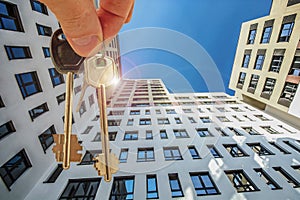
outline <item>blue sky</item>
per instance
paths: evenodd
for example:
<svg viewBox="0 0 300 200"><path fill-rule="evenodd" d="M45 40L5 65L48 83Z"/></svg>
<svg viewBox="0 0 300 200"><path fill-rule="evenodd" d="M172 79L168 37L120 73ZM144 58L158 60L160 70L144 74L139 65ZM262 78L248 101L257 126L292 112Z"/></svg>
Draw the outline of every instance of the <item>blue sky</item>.
<svg viewBox="0 0 300 200"><path fill-rule="evenodd" d="M169 90L173 92L210 92L222 90L230 94L234 93L228 89L229 81L239 35L241 23L247 21L264 16L269 14L272 0L174 0L136 0L133 17L129 24L124 25L120 33L120 41L122 60L123 75L127 78L162 78ZM134 30L144 29L147 27L154 27L166 29L172 34L187 36L180 42L177 38L168 43L164 43L169 37L160 38L160 30L151 31L147 29L148 36ZM169 51L169 46L178 48L178 51L182 50L182 43L191 44L193 39L198 45L193 51L187 48L183 49L187 54ZM160 41L164 48L148 45L143 46L147 37L154 42ZM191 59L207 59L206 65L196 66ZM131 43L138 43L142 48L129 50ZM208 71L214 68L214 63L219 73L215 75ZM212 86L213 82L221 83L223 87ZM206 51L209 58L202 57L198 58L200 54L204 56ZM126 37L129 31L132 37ZM211 57L213 63L208 64ZM222 78L215 78L219 76Z"/></svg>

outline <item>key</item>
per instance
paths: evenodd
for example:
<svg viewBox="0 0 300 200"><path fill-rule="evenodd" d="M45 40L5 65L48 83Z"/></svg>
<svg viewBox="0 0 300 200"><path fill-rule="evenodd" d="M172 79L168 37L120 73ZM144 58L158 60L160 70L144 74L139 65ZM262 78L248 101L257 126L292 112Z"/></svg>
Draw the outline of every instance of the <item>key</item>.
<svg viewBox="0 0 300 200"><path fill-rule="evenodd" d="M73 89L74 73L78 73L79 70L82 66L84 59L75 53L67 42L67 41L64 37L62 30L58 29L52 36L51 45L51 55L52 61L56 69L59 73L66 74L66 96L64 126L64 134L53 134L54 140L56 144L52 149L58 162L63 162L63 168L67 170L70 166L70 162L79 162L82 155L77 152L82 150L82 148L78 141L77 135L72 134L72 115L73 93Z"/></svg>

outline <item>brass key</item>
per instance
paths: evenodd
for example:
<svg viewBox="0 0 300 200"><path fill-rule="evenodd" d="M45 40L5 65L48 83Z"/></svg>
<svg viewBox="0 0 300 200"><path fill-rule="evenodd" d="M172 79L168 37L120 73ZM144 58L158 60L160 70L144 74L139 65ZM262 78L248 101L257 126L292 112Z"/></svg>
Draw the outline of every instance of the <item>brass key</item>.
<svg viewBox="0 0 300 200"><path fill-rule="evenodd" d="M67 170L70 166L70 162L79 162L82 155L77 152L83 150L78 141L77 135L72 134L72 116L73 94L73 89L74 73L78 73L78 72L82 65L84 59L75 53L70 46L65 38L61 29L59 29L52 35L51 46L51 55L52 61L56 69L59 73L66 74L66 94L64 122L64 134L53 134L54 140L56 144L52 149L58 162L63 162L63 168Z"/></svg>

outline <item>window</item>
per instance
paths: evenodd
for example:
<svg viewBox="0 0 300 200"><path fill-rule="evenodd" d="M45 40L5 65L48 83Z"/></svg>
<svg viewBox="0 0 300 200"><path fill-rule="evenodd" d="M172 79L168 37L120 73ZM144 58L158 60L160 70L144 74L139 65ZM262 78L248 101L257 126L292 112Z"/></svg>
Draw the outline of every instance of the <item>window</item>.
<svg viewBox="0 0 300 200"><path fill-rule="evenodd" d="M248 88L248 90L246 91L250 92L254 94L255 91L258 84L258 83L260 76L255 74L252 74L251 77L250 82Z"/></svg>
<svg viewBox="0 0 300 200"><path fill-rule="evenodd" d="M94 159L97 155L102 153L102 151L100 150L86 150L86 152L82 159L81 158L81 162L77 165L91 165L95 163L97 161L94 161Z"/></svg>
<svg viewBox="0 0 300 200"><path fill-rule="evenodd" d="M146 139L149 140L153 139L153 135L151 130L146 130Z"/></svg>
<svg viewBox="0 0 300 200"><path fill-rule="evenodd" d="M36 11L43 14L48 15L47 7L43 4L38 1L34 0L30 0L32 8L32 10Z"/></svg>
<svg viewBox="0 0 300 200"><path fill-rule="evenodd" d="M1 95L0 98L0 108L6 107L5 106L5 105L3 101Z"/></svg>
<svg viewBox="0 0 300 200"><path fill-rule="evenodd" d="M258 24L252 24L250 27L250 29L248 37L247 44L254 44L255 39L256 35L256 31L257 27Z"/></svg>
<svg viewBox="0 0 300 200"><path fill-rule="evenodd" d="M222 122L230 122L230 121L227 117L223 116L216 116L216 118Z"/></svg>
<svg viewBox="0 0 300 200"><path fill-rule="evenodd" d="M168 137L166 131L167 130L160 130L160 135L161 139L168 139Z"/></svg>
<svg viewBox="0 0 300 200"><path fill-rule="evenodd" d="M138 140L138 132L136 131L131 131L129 132L125 132L124 139L125 140Z"/></svg>
<svg viewBox="0 0 300 200"><path fill-rule="evenodd" d="M179 147L163 147L164 155L166 161L175 160L182 160L182 157L180 152Z"/></svg>
<svg viewBox="0 0 300 200"><path fill-rule="evenodd" d="M161 111L158 109L155 110L156 114L161 114Z"/></svg>
<svg viewBox="0 0 300 200"><path fill-rule="evenodd" d="M212 145L207 145L208 148L210 152L213 156L213 157L218 158L222 158L222 156L216 148Z"/></svg>
<svg viewBox="0 0 300 200"><path fill-rule="evenodd" d="M23 98L25 99L25 98L40 92L42 92L42 89L36 72L26 72L28 73L16 74L15 76L22 94Z"/></svg>
<svg viewBox="0 0 300 200"><path fill-rule="evenodd" d="M292 165L291 167L296 171L300 173L300 165Z"/></svg>
<svg viewBox="0 0 300 200"><path fill-rule="evenodd" d="M200 117L200 120L204 123L211 123L212 122L210 118L208 117Z"/></svg>
<svg viewBox="0 0 300 200"><path fill-rule="evenodd" d="M182 122L180 118L179 117L176 117L175 119L174 117L176 124L182 124Z"/></svg>
<svg viewBox="0 0 300 200"><path fill-rule="evenodd" d="M246 118L250 121L256 121L252 119L248 116L246 115L245 115L242 116Z"/></svg>
<svg viewBox="0 0 300 200"><path fill-rule="evenodd" d="M268 132L268 133L273 134L282 134L273 128L269 126L262 126L260 127Z"/></svg>
<svg viewBox="0 0 300 200"><path fill-rule="evenodd" d="M97 142L101 141L101 137L100 132L97 132L93 140L91 141L93 142Z"/></svg>
<svg viewBox="0 0 300 200"><path fill-rule="evenodd" d="M73 113L72 116L72 124L74 124L75 123ZM64 122L65 116L63 116L62 118L63 124Z"/></svg>
<svg viewBox="0 0 300 200"><path fill-rule="evenodd" d="M300 187L300 182L298 181L285 170L281 167L273 167L273 169L279 173L287 182L295 188L298 187Z"/></svg>
<svg viewBox="0 0 300 200"><path fill-rule="evenodd" d="M80 117L86 112L86 108L85 101L82 101L81 105L80 106L79 111Z"/></svg>
<svg viewBox="0 0 300 200"><path fill-rule="evenodd" d="M251 56L251 50L246 50L244 56L242 66L244 68L248 68Z"/></svg>
<svg viewBox="0 0 300 200"><path fill-rule="evenodd" d="M108 126L120 126L121 120L108 120Z"/></svg>
<svg viewBox="0 0 300 200"><path fill-rule="evenodd" d="M51 57L50 51L49 47L42 47L43 53L45 58Z"/></svg>
<svg viewBox="0 0 300 200"><path fill-rule="evenodd" d="M89 178L85 179L69 179L67 185L59 199L60 200L79 199L95 199L96 195L101 179L102 178Z"/></svg>
<svg viewBox="0 0 300 200"><path fill-rule="evenodd" d="M289 141L283 141L284 143L299 153L300 153L300 150L296 145Z"/></svg>
<svg viewBox="0 0 300 200"><path fill-rule="evenodd" d="M127 124L127 126L132 126L134 122L134 119L128 119Z"/></svg>
<svg viewBox="0 0 300 200"><path fill-rule="evenodd" d="M289 72L289 75L296 76L300 76L300 56L295 56Z"/></svg>
<svg viewBox="0 0 300 200"><path fill-rule="evenodd" d="M12 121L9 121L5 123L0 126L0 140L6 136L16 131L14 125Z"/></svg>
<svg viewBox="0 0 300 200"><path fill-rule="evenodd" d="M224 146L226 150L230 153L232 157L242 157L249 156L236 144L226 144L222 145Z"/></svg>
<svg viewBox="0 0 300 200"><path fill-rule="evenodd" d="M281 66L281 65L283 61L285 50L286 49L275 49L274 52L271 63L269 70L270 71L274 72L279 73Z"/></svg>
<svg viewBox="0 0 300 200"><path fill-rule="evenodd" d="M174 129L173 131L176 138L189 138L189 136L185 129Z"/></svg>
<svg viewBox="0 0 300 200"><path fill-rule="evenodd" d="M128 154L128 148L122 148L120 152L119 159L120 163L126 163L127 162Z"/></svg>
<svg viewBox="0 0 300 200"><path fill-rule="evenodd" d="M30 48L26 46L6 46L5 44L5 49L9 60L17 59L21 59L32 58L31 51L30 53Z"/></svg>
<svg viewBox="0 0 300 200"><path fill-rule="evenodd" d="M283 20L282 24L281 29L277 43L278 42L289 42L289 40L291 36L294 25L294 22L296 15L295 13L294 15L286 16L283 18Z"/></svg>
<svg viewBox="0 0 300 200"><path fill-rule="evenodd" d="M221 136L226 136L224 137L229 136L222 128L218 127L214 128L219 132Z"/></svg>
<svg viewBox="0 0 300 200"><path fill-rule="evenodd" d="M203 137L212 136L212 135L207 128L200 128L196 129L197 132L200 137Z"/></svg>
<svg viewBox="0 0 300 200"><path fill-rule="evenodd" d="M257 53L257 55L255 63L254 69L258 70L262 70L265 57L265 51L267 50L263 50L259 49Z"/></svg>
<svg viewBox="0 0 300 200"><path fill-rule="evenodd" d="M28 157L24 149L23 149L8 161L0 167L0 175L2 179L9 191L10 191L10 187L24 172L32 166Z"/></svg>
<svg viewBox="0 0 300 200"><path fill-rule="evenodd" d="M230 112L227 110L223 107L216 107L216 109L220 112Z"/></svg>
<svg viewBox="0 0 300 200"><path fill-rule="evenodd" d="M166 109L166 113L169 114L176 114L176 111L173 109Z"/></svg>
<svg viewBox="0 0 300 200"><path fill-rule="evenodd" d="M5 1L1 1L0 4L0 29L2 29L14 31L24 32L21 20L19 14L18 10L17 5Z"/></svg>
<svg viewBox="0 0 300 200"><path fill-rule="evenodd" d="M63 94L56 96L57 101L58 105L63 102L65 101L65 97L66 93L63 93Z"/></svg>
<svg viewBox="0 0 300 200"><path fill-rule="evenodd" d="M200 159L200 156L195 146L188 146L189 151L193 159Z"/></svg>
<svg viewBox="0 0 300 200"><path fill-rule="evenodd" d="M58 72L57 72L55 68L51 68L47 70L49 70L50 77L52 82L53 87L57 86L64 83L64 79L63 75Z"/></svg>
<svg viewBox="0 0 300 200"><path fill-rule="evenodd" d="M198 112L200 113L204 113L204 112L201 108L197 108Z"/></svg>
<svg viewBox="0 0 300 200"><path fill-rule="evenodd" d="M184 113L193 113L191 109L182 109Z"/></svg>
<svg viewBox="0 0 300 200"><path fill-rule="evenodd" d="M262 121L269 121L271 120L262 115L253 115Z"/></svg>
<svg viewBox="0 0 300 200"><path fill-rule="evenodd" d="M274 153L273 153L265 147L259 143L247 143L248 146L256 153L260 156L269 155L274 155Z"/></svg>
<svg viewBox="0 0 300 200"><path fill-rule="evenodd" d="M191 123L197 123L193 117L188 117L188 119L190 122Z"/></svg>
<svg viewBox="0 0 300 200"><path fill-rule="evenodd" d="M248 134L253 135L261 135L261 134L257 132L254 128L250 127L242 127Z"/></svg>
<svg viewBox="0 0 300 200"><path fill-rule="evenodd" d="M94 95L92 93L88 98L90 107L94 104Z"/></svg>
<svg viewBox="0 0 300 200"><path fill-rule="evenodd" d="M155 161L154 154L154 148L138 148L138 154L137 161L140 162L144 162Z"/></svg>
<svg viewBox="0 0 300 200"><path fill-rule="evenodd" d="M274 20L268 20L270 21L266 21L264 25L263 34L261 39L261 43L266 44L264 43L269 43L271 37L272 31Z"/></svg>
<svg viewBox="0 0 300 200"><path fill-rule="evenodd" d="M268 99L270 99L270 95L271 96L275 86L276 80L277 79L267 78L266 79L266 80L263 90L261 94L261 97Z"/></svg>
<svg viewBox="0 0 300 200"><path fill-rule="evenodd" d="M93 127L94 126L87 126L87 127L83 133L81 134L89 134L89 133Z"/></svg>
<svg viewBox="0 0 300 200"><path fill-rule="evenodd" d="M159 125L166 124L170 124L169 119L167 118L158 118L157 120Z"/></svg>
<svg viewBox="0 0 300 200"><path fill-rule="evenodd" d="M195 173L190 173L191 179L193 183L194 187L196 191L197 196L209 195L220 194L220 192L219 191L208 172L199 172Z"/></svg>
<svg viewBox="0 0 300 200"><path fill-rule="evenodd" d="M77 86L74 88L74 93L75 95L80 92L82 88L81 89L81 85Z"/></svg>
<svg viewBox="0 0 300 200"><path fill-rule="evenodd" d="M147 189L147 194L146 198L149 199L157 199L159 198L158 193L157 180L156 175L148 175L146 176L147 180L147 186L146 184Z"/></svg>
<svg viewBox="0 0 300 200"><path fill-rule="evenodd" d="M140 125L151 125L151 119L147 118L142 118L144 119L140 119L139 124Z"/></svg>
<svg viewBox="0 0 300 200"><path fill-rule="evenodd" d="M236 170L232 171L225 171L226 174L229 179L234 187L236 188L237 192L244 192L259 191L259 190L254 184L251 180L246 174L243 170Z"/></svg>
<svg viewBox="0 0 300 200"><path fill-rule="evenodd" d="M150 115L150 113L151 115L150 110L146 109L148 110L145 110L145 115Z"/></svg>
<svg viewBox="0 0 300 200"><path fill-rule="evenodd" d="M288 0L288 2L287 6L291 6L297 4L299 4L300 2L300 0Z"/></svg>
<svg viewBox="0 0 300 200"><path fill-rule="evenodd" d="M49 111L47 104L48 103L44 103L28 111L32 121L34 121L34 119L46 112Z"/></svg>
<svg viewBox="0 0 300 200"><path fill-rule="evenodd" d="M38 137L43 149L44 153L46 153L46 150L53 144L54 140L52 134L56 134L56 131L54 125L53 125L50 127L41 134Z"/></svg>
<svg viewBox="0 0 300 200"><path fill-rule="evenodd" d="M42 183L55 183L55 182L63 170L62 164L57 164L57 167L55 169L47 179L47 180Z"/></svg>
<svg viewBox="0 0 300 200"><path fill-rule="evenodd" d="M130 115L140 115L140 110L131 110L130 113Z"/></svg>
<svg viewBox="0 0 300 200"><path fill-rule="evenodd" d="M98 115L96 115L94 119L91 121L97 121L98 120L100 116Z"/></svg>
<svg viewBox="0 0 300 200"><path fill-rule="evenodd" d="M298 84L286 82L281 95L278 101L278 103L287 107L289 107L294 98L295 95L297 90Z"/></svg>
<svg viewBox="0 0 300 200"><path fill-rule="evenodd" d="M234 115L231 116L240 122L243 122L245 120L240 119L238 116Z"/></svg>
<svg viewBox="0 0 300 200"><path fill-rule="evenodd" d="M257 168L253 170L259 175L257 176L259 176L263 179L270 188L271 189L273 190L278 189L282 189L267 173L261 168Z"/></svg>
<svg viewBox="0 0 300 200"><path fill-rule="evenodd" d="M115 141L117 134L117 132L108 132L109 140L110 141Z"/></svg>
<svg viewBox="0 0 300 200"><path fill-rule="evenodd" d="M276 148L281 152L285 154L289 154L291 153L276 143L274 142L269 142L269 144L270 144Z"/></svg>
<svg viewBox="0 0 300 200"><path fill-rule="evenodd" d="M46 36L47 36L51 37L52 33L52 28L50 27L39 24L36 23L37 30L39 35Z"/></svg>
<svg viewBox="0 0 300 200"><path fill-rule="evenodd" d="M235 135L239 136L243 136L243 135L240 131L235 128L231 127L229 127L227 128L235 134Z"/></svg>
<svg viewBox="0 0 300 200"><path fill-rule="evenodd" d="M239 76L238 83L237 84L237 88L242 89L245 81L246 75L246 73L242 72L241 72Z"/></svg>
<svg viewBox="0 0 300 200"><path fill-rule="evenodd" d="M170 187L172 196L173 198L176 197L182 197L184 196L181 186L178 176L178 174L176 173L172 174L168 174Z"/></svg>
<svg viewBox="0 0 300 200"><path fill-rule="evenodd" d="M134 176L129 176L131 177L114 177L112 188L109 199L112 200L120 199L133 200L134 188Z"/></svg>

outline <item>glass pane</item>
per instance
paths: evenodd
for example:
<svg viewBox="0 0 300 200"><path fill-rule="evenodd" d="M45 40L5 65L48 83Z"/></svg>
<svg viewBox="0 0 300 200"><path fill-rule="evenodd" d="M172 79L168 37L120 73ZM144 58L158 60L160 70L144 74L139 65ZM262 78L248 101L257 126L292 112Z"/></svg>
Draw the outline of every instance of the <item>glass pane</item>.
<svg viewBox="0 0 300 200"><path fill-rule="evenodd" d="M148 191L156 191L156 183L155 178L148 178L148 183L147 181L148 185Z"/></svg>
<svg viewBox="0 0 300 200"><path fill-rule="evenodd" d="M0 14L7 15L8 15L8 13L6 5L4 3L0 2Z"/></svg>
<svg viewBox="0 0 300 200"><path fill-rule="evenodd" d="M204 183L206 187L213 187L213 185L208 175L203 175L201 176Z"/></svg>
<svg viewBox="0 0 300 200"><path fill-rule="evenodd" d="M1 17L3 25L6 29L13 30L17 30L15 23L16 22L12 19L2 17L2 19Z"/></svg>

